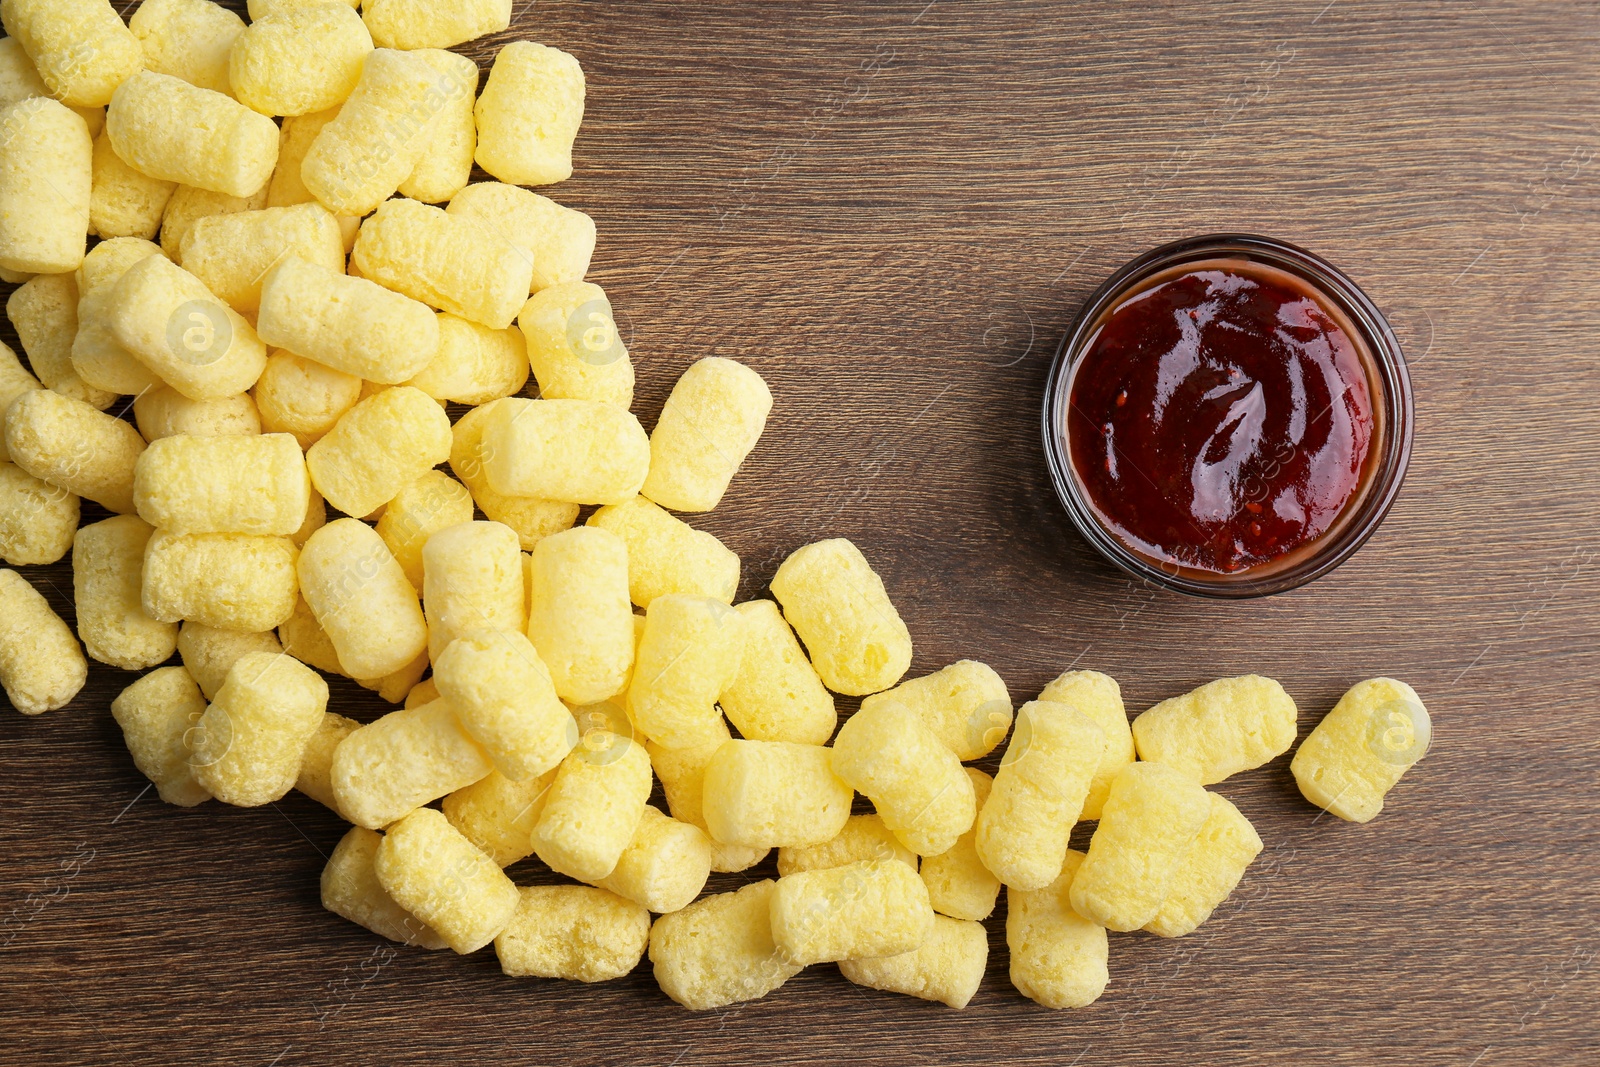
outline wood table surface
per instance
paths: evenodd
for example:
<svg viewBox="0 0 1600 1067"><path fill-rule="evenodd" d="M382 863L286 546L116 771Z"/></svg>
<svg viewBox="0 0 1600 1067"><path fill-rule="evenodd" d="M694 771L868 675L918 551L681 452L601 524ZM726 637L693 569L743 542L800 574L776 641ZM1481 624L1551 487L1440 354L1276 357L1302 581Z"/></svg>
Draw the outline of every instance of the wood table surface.
<svg viewBox="0 0 1600 1067"><path fill-rule="evenodd" d="M915 639L914 674L969 657L994 665L1020 702L1069 665L1113 673L1133 713L1212 678L1256 671L1280 679L1299 704L1302 737L1354 681L1385 673L1413 683L1433 712L1435 745L1368 826L1347 825L1302 801L1283 758L1218 787L1254 821L1267 848L1218 917L1185 940L1113 934L1110 988L1091 1008L1049 1012L1009 985L1002 906L990 921L989 975L964 1012L850 986L831 965L812 967L764 1000L694 1015L666 1000L645 966L601 986L502 977L495 956L399 950L320 908L317 876L343 824L299 793L260 809L163 806L131 763L107 706L133 676L99 665L71 707L36 718L0 714L0 1063L23 1064L1105 1064L1574 1065L1600 1062L1596 673L1600 671L1600 421L1598 417L1600 16L1593 2L1308 0L1211 2L518 3L512 31L462 48L486 69L501 42L527 37L572 51L587 71L588 102L571 181L543 191L594 216L601 236L591 277L609 291L639 371L637 412L648 428L681 370L710 354L749 362L777 397L765 435L718 510L695 520L743 556L742 597L758 596L787 552L825 536L852 538L880 572ZM1388 315L1406 346L1417 396L1416 448L1403 494L1377 536L1343 568L1304 589L1252 602L1209 602L1142 588L1103 563L1070 528L1045 475L1037 416L1048 363L1082 300L1117 266L1156 243L1217 230L1259 232L1307 247L1347 271ZM71 621L69 565L23 569ZM353 684L335 683L333 709L368 720L386 707ZM511 870L524 883L548 879L529 861Z"/></svg>

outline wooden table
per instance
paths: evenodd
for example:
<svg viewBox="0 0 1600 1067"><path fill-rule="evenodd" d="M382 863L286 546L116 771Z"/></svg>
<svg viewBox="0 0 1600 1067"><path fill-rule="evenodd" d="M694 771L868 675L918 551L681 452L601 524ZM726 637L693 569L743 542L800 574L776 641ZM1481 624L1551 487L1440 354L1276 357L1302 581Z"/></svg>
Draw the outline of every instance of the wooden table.
<svg viewBox="0 0 1600 1067"><path fill-rule="evenodd" d="M967 656L995 665L1021 700L1071 664L1114 673L1133 712L1213 677L1259 671L1286 684L1308 730L1350 683L1380 673L1410 680L1433 710L1436 744L1369 826L1346 825L1303 802L1282 759L1220 787L1254 820L1268 846L1220 917L1184 941L1113 935L1110 989L1091 1009L1050 1013L1008 984L1002 910L991 922L990 976L964 1013L853 987L830 966L813 967L764 1000L700 1016L659 994L647 968L605 987L503 978L493 956L398 951L320 909L316 881L342 824L298 793L264 809L164 807L130 763L106 706L132 676L98 667L72 707L35 719L0 715L0 1063L629 1064L867 1063L1508 1065L1594 1063L1600 1046L1595 707L1600 666L1600 438L1596 386L1600 16L1588 2L1229 0L1212 4L911 0L862 5L520 3L512 33L567 48L583 61L590 93L574 180L546 192L595 216L602 236L593 274L614 299L640 374L638 411L648 427L680 370L707 354L746 360L770 381L777 403L765 437L720 509L700 521L744 557L743 596L759 595L785 553L823 536L851 537L877 566L916 639L916 674ZM1418 396L1417 444L1406 489L1383 529L1351 563L1308 588L1252 603L1211 603L1142 589L1100 561L1070 529L1044 475L1037 415L1047 363L1082 299L1122 261L1169 238L1223 230L1257 231L1302 244L1347 270L1388 314L1406 345ZM28 568L70 621L70 568ZM384 710L373 696L340 683L334 708L367 719ZM499 39L468 48L487 68Z"/></svg>

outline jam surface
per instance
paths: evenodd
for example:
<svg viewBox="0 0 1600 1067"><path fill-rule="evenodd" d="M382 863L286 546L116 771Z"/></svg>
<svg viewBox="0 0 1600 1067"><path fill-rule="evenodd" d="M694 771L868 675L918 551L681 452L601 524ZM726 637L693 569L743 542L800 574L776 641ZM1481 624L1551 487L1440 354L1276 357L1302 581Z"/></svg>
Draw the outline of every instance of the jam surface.
<svg viewBox="0 0 1600 1067"><path fill-rule="evenodd" d="M1132 549L1156 559L1210 572L1234 573L1274 561L1328 531L1361 486L1373 430L1372 402L1361 349L1300 279L1274 268L1232 260L1190 265L1148 280L1108 313L1074 371L1066 426L1071 461L1103 523Z"/></svg>

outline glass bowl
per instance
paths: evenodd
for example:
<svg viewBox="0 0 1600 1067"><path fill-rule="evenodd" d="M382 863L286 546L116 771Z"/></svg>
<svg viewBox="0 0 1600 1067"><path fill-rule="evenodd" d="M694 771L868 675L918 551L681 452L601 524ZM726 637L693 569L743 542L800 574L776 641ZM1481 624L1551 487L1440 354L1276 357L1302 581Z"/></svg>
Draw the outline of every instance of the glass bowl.
<svg viewBox="0 0 1600 1067"><path fill-rule="evenodd" d="M1080 534L1104 557L1129 575L1184 594L1217 598L1259 597L1297 588L1333 570L1357 551L1381 524L1401 488L1412 446L1414 415L1410 381L1399 341L1379 309L1348 277L1317 256L1285 242L1255 235L1223 234L1191 238L1152 249L1118 270L1091 296L1063 340L1051 368L1044 395L1042 427L1046 459L1055 491ZM1219 572L1188 566L1174 559L1157 557L1129 543L1115 532L1093 504L1071 458L1066 421L1075 372L1113 309L1151 278L1190 263L1216 259L1242 260L1287 272L1310 288L1318 300L1342 315L1367 350L1362 355L1372 401L1372 432L1366 467L1351 498L1329 529L1280 557L1235 571Z"/></svg>

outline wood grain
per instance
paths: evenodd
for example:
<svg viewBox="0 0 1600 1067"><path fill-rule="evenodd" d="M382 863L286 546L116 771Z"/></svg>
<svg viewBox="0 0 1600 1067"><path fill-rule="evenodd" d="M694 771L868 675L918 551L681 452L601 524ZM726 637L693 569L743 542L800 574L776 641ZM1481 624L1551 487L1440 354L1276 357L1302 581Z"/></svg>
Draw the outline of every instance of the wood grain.
<svg viewBox="0 0 1600 1067"><path fill-rule="evenodd" d="M1595 710L1600 659L1600 422L1595 418L1600 83L1594 77L1600 18L1588 3L1217 0L1216 4L913 0L881 3L519 3L513 31L465 49L486 68L501 40L527 36L573 51L588 71L589 101L572 180L551 192L596 217L602 235L593 275L613 297L640 371L638 412L649 426L679 372L705 354L750 361L778 398L767 435L722 507L702 522L745 558L744 596L759 592L785 553L823 535L852 537L879 569L916 639L916 673L968 656L992 663L1023 699L1071 663L1115 674L1133 712L1212 677L1258 670L1283 680L1311 726L1349 684L1380 672L1410 680L1434 712L1435 748L1365 828L1322 818L1299 798L1283 760L1222 786L1259 827L1268 849L1222 914L1187 940L1115 935L1110 990L1091 1009L1053 1014L1018 996L1007 982L1002 913L992 920L990 977L964 1013L851 987L830 967L813 967L766 1000L707 1015L687 1015L659 994L647 970L597 988L501 977L493 956L396 952L319 908L317 875L341 825L299 794L260 810L163 807L131 765L106 706L132 676L98 667L72 707L37 719L0 714L0 1062L7 1064L666 1064L837 1063L1509 1065L1592 1063L1600 1043ZM1072 533L1045 480L1036 419L1048 358L1083 298L1118 264L1167 239L1224 229L1262 232L1308 247L1348 271L1391 317L1409 351L1418 399L1417 447L1406 489L1382 531L1343 569L1303 590L1253 603L1209 603L1147 590L1111 571ZM27 569L70 620L69 567ZM371 694L340 684L334 706L366 719L382 711Z"/></svg>

